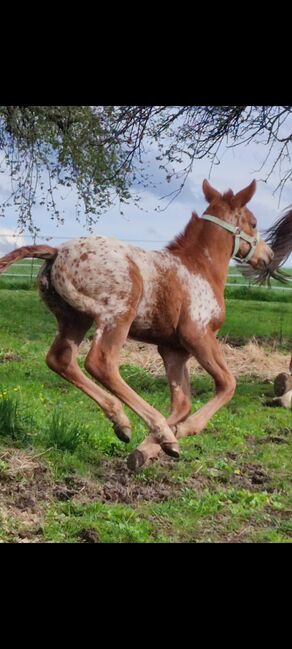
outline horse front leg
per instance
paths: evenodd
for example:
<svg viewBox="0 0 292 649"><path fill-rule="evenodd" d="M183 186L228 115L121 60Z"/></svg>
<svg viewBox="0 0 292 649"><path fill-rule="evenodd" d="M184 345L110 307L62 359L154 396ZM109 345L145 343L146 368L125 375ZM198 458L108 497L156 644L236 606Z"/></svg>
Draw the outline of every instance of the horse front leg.
<svg viewBox="0 0 292 649"><path fill-rule="evenodd" d="M158 351L163 360L170 389L171 397L171 411L166 421L171 428L188 417L191 409L191 395L189 375L186 363L190 356L189 352L185 350L175 350L165 346L159 345ZM145 439L129 456L127 462L128 468L132 471L137 471L148 459L158 457L161 451L161 447L157 443L153 434L149 434Z"/></svg>
<svg viewBox="0 0 292 649"><path fill-rule="evenodd" d="M218 342L214 334L211 330L207 330L204 335L192 337L191 332L183 338L183 343L189 353L193 354L204 369L213 377L215 384L215 396L206 404L193 415L189 416L184 422L179 423L175 426L176 436L178 439L186 436L197 434L203 430L214 414L232 398L236 387L236 383L235 379L228 368ZM158 457L161 448L156 444L152 436L148 436L144 441L128 458L128 465L130 469L136 470L148 460Z"/></svg>
<svg viewBox="0 0 292 649"><path fill-rule="evenodd" d="M190 357L190 354L184 350L178 350L163 346L158 346L158 351L163 360L169 385L171 396L171 412L167 419L168 426L173 426L187 418L191 410L191 393L188 369L186 365L187 362Z"/></svg>
<svg viewBox="0 0 292 649"><path fill-rule="evenodd" d="M236 381L229 369L226 363L218 341L213 331L209 330L205 335L195 339L194 341L187 339L185 343L192 352L200 364L213 378L215 383L215 396L206 404L184 422L178 424L176 431L177 438L183 437L200 433L205 427L209 421L218 410L230 401L235 391L236 385Z"/></svg>

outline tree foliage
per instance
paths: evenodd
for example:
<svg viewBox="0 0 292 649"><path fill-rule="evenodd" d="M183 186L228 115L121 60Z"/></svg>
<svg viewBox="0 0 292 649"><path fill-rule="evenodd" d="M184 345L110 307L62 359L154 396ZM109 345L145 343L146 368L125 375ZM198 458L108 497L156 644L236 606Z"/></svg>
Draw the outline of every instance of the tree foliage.
<svg viewBox="0 0 292 649"><path fill-rule="evenodd" d="M265 143L266 154L262 164L266 181L277 167L280 171L278 190L282 189L286 182L291 179L290 148L292 136L291 117L292 107L286 106L95 106L0 106L0 148L2 152L2 172L8 168L11 179L11 192L0 207L3 216L8 207L13 204L19 213L19 226L34 229L32 213L33 207L38 204L46 206L52 218L62 221L56 197L57 187L76 190L76 219L84 213L88 227L118 198L120 203L139 199L131 193L141 187L151 187L153 180L145 152L152 148L154 158L170 186L170 201L181 192L195 161L207 157L212 165L219 162L223 143L229 148L253 142Z"/></svg>
<svg viewBox="0 0 292 649"><path fill-rule="evenodd" d="M76 217L79 218L84 212L89 226L94 221L94 217L112 204L114 194L124 201L129 198L128 187L130 183L121 143L111 134L112 109L107 107L69 106L0 106L0 148L2 152L2 172L8 168L11 179L11 191L9 197L4 200L1 206L2 216L10 205L14 205L18 212L20 226L34 230L32 211L34 206L39 204L46 207L52 217L61 223L63 218L56 200L57 187L63 189L68 196L70 189L76 189Z"/></svg>

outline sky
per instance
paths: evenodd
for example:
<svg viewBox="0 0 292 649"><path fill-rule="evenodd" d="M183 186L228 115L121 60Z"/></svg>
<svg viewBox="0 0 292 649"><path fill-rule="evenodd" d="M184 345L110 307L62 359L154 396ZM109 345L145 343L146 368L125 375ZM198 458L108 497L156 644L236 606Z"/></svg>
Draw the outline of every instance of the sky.
<svg viewBox="0 0 292 649"><path fill-rule="evenodd" d="M93 233L115 237L146 249L160 249L184 228L193 210L201 215L207 207L202 190L202 183L205 177L218 191L225 191L230 188L236 193L256 178L257 182L257 190L249 205L257 220L259 229L264 230L275 222L283 210L292 204L292 182L287 182L280 199L279 192L274 193L279 181L279 169L272 174L267 182L260 181L265 177L265 172L259 170L268 150L261 144L251 144L230 149L222 147L220 163L211 167L211 161L206 159L195 161L193 169L180 195L165 210L157 212L155 208L164 208L169 200L159 200L162 196L176 188L176 184L166 183L152 154L153 168L151 168L157 186L140 192L141 199L140 203L141 209L133 204L123 206L123 216L116 205L102 215L93 229ZM87 230L75 221L74 195L72 191L63 201L60 193L57 202L65 213L65 224L57 227L43 207L37 207L34 212L35 223L40 227L42 237L50 238L50 245L57 245L68 239L87 235ZM31 235L24 234L15 238L17 231L17 214L11 208L6 217L0 219L0 256L13 248L32 242ZM7 197L10 186L10 177L5 173L0 175L0 201ZM292 254L286 264L292 265ZM40 243L44 243L44 239L37 239Z"/></svg>

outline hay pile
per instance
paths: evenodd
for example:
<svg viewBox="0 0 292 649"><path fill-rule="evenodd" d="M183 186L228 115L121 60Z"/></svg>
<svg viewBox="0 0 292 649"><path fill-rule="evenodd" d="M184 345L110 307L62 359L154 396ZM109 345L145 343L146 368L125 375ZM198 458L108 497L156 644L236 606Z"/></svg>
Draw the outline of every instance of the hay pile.
<svg viewBox="0 0 292 649"><path fill-rule="evenodd" d="M287 370L290 362L291 354L266 349L255 341L251 341L242 347L234 347L228 344L221 343L221 347L228 365L234 376L238 377L246 375L273 380L278 373Z"/></svg>
<svg viewBox="0 0 292 649"><path fill-rule="evenodd" d="M252 341L241 347L235 347L220 341L220 345L227 363L232 373L237 377L247 375L272 380L279 373L288 370L291 354L268 350L261 346L256 341ZM142 367L148 373L154 376L165 375L163 363L157 351L156 346L129 340L124 345L121 356L121 364L130 364ZM195 359L191 359L188 363L189 368L192 375L205 373ZM86 355L91 344L87 341L82 344L81 351L82 355Z"/></svg>

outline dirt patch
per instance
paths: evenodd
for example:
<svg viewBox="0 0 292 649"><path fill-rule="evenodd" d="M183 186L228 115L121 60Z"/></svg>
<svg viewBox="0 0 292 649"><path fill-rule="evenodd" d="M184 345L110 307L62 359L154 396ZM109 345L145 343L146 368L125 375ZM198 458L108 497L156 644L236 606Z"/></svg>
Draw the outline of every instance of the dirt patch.
<svg viewBox="0 0 292 649"><path fill-rule="evenodd" d="M236 459L238 455L236 452L226 452L226 457L232 460L236 460Z"/></svg>
<svg viewBox="0 0 292 649"><path fill-rule="evenodd" d="M0 363L6 363L12 361L22 362L22 358L18 355L11 353L6 353L4 354L0 354Z"/></svg>
<svg viewBox="0 0 292 649"><path fill-rule="evenodd" d="M250 536L260 529L255 521L254 525L250 522L246 524L238 531L230 533L226 536L223 534L221 542L229 544L238 543L250 543Z"/></svg>
<svg viewBox="0 0 292 649"><path fill-rule="evenodd" d="M81 530L78 535L81 542L86 543L100 543L101 541L100 537L96 530L92 528L86 528L82 530Z"/></svg>
<svg viewBox="0 0 292 649"><path fill-rule="evenodd" d="M261 465L253 464L242 464L239 469L240 473L234 473L231 478L231 482L247 489L255 489L259 488L260 490L265 489L270 492L269 483L271 479Z"/></svg>
<svg viewBox="0 0 292 649"><path fill-rule="evenodd" d="M12 542L19 543L33 542L37 543L44 542L42 529L45 515L50 505L57 501L69 501L81 504L97 501L104 503L121 503L134 504L144 501L161 502L173 496L181 487L170 478L166 476L159 480L142 478L129 473L124 460L118 459L104 462L102 468L102 474L98 476L98 481L73 475L68 476L61 480L54 481L51 471L36 454L18 449L5 449L0 455L1 464L0 477L0 522L3 529ZM98 542L90 540L88 535L83 542Z"/></svg>
<svg viewBox="0 0 292 649"><path fill-rule="evenodd" d="M267 506L265 509L266 512L277 521L278 520L286 520L291 521L292 519L292 510L281 510L277 509L277 510L270 506Z"/></svg>
<svg viewBox="0 0 292 649"><path fill-rule="evenodd" d="M33 453L17 449L7 449L0 454L1 468L0 473L0 524L12 543L44 543L43 526L46 513L53 503L69 501L73 503L84 504L98 501L102 503L113 504L121 503L133 505L148 501L159 503L178 496L187 488L198 492L215 486L217 481L222 481L223 477L201 475L199 470L186 477L184 481L176 481L168 470L171 460L162 457L157 464L161 467L160 476L134 475L129 472L124 459L118 458L105 461L99 469L99 474L95 480L72 474L61 480L54 480L49 467L45 465L43 459ZM260 464L244 464L239 466L240 473L227 477L227 482L242 489L274 491L270 486L270 477ZM86 528L80 532L79 541L85 543L100 543L96 530ZM232 460L236 459L232 453Z"/></svg>
<svg viewBox="0 0 292 649"><path fill-rule="evenodd" d="M84 504L97 501L109 504L121 503L134 505L143 502L149 501L158 503L163 502L178 495L185 488L189 488L197 491L205 489L210 482L210 478L195 473L182 482L177 482L166 472L171 461L167 458L161 458L159 462L162 472L160 478L134 475L128 471L125 460L118 458L105 461L96 480L74 475L70 475L61 480L55 481L50 470L38 456L33 453L17 449L6 449L0 455L4 467L0 471L0 520L2 527L12 542L19 543L33 542L37 543L44 542L43 531L42 532L45 515L49 507L55 502L64 502L69 500L73 503ZM85 530L82 542L100 542L96 539L92 541L93 535Z"/></svg>
<svg viewBox="0 0 292 649"><path fill-rule="evenodd" d="M216 475L212 474L212 479L227 486L230 485L238 487L239 489L256 490L265 490L268 492L272 492L275 490L270 486L271 479L266 470L261 465L249 463L243 464L237 463L237 467L232 474L228 473L224 470L218 470ZM236 458L236 454L230 453L225 455L234 461Z"/></svg>
<svg viewBox="0 0 292 649"><path fill-rule="evenodd" d="M103 462L102 475L99 475L99 482L84 481L83 487L73 497L73 501L80 502L88 502L88 500L99 500L104 503L118 503L135 504L143 501L162 502L173 496L177 492L179 487L170 477L164 476L160 480L150 478L140 477L129 472L124 460L118 458L109 462ZM76 479L72 476L65 481L72 487Z"/></svg>
<svg viewBox="0 0 292 649"><path fill-rule="evenodd" d="M287 428L282 428L281 431L282 434L280 435L275 434L274 430L268 429L268 428L263 431L267 433L267 435L263 436L248 435L246 438L247 443L252 446L259 444L266 444L270 443L279 444L289 444L289 440L287 438L288 435L291 434L291 429Z"/></svg>
<svg viewBox="0 0 292 649"><path fill-rule="evenodd" d="M24 539L38 538L32 542L41 542L40 530L43 519L44 506L50 499L51 493L49 472L47 467L39 461L35 454L16 449L7 449L1 453L0 458L5 468L1 468L0 473L0 519L2 527L8 534L12 525L11 535L15 542L29 542Z"/></svg>
<svg viewBox="0 0 292 649"><path fill-rule="evenodd" d="M259 441L259 443L263 444L266 443L285 444L289 444L289 441L285 438L281 436L271 435L268 436L263 438L262 437Z"/></svg>
<svg viewBox="0 0 292 649"><path fill-rule="evenodd" d="M255 339L246 344L239 347L220 341L220 345L228 365L235 377L238 377L247 375L264 380L273 380L277 374L282 372L289 367L291 355L286 353L282 353L263 348ZM162 360L159 355L155 345L145 344L131 340L127 340L123 348L121 356L121 364L132 364L141 367L152 376L165 376L165 372ZM206 374L195 359L191 359L188 364L191 375L199 375ZM81 346L81 354L85 356L88 352L92 341L87 340Z"/></svg>

